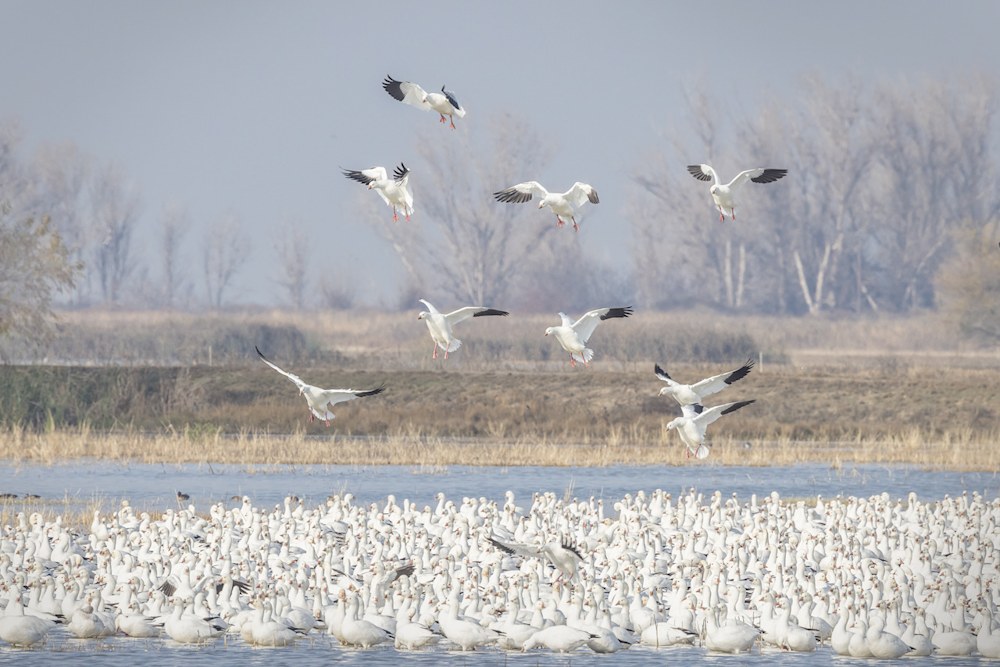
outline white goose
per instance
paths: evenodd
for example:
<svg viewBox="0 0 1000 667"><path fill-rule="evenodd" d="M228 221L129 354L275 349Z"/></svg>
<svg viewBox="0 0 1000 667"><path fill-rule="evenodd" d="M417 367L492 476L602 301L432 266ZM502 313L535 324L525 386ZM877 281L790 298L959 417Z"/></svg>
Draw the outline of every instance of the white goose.
<svg viewBox="0 0 1000 667"><path fill-rule="evenodd" d="M489 542L505 553L517 555L527 558L547 558L567 580L571 579L576 575L579 563L584 559L576 547L564 541L551 541L539 547L528 544L507 543L490 536Z"/></svg>
<svg viewBox="0 0 1000 667"><path fill-rule="evenodd" d="M749 652L761 633L760 629L744 622L733 619L720 623L719 618L719 608L717 607L710 613L706 614L705 647L711 651L727 653L736 653Z"/></svg>
<svg viewBox="0 0 1000 667"><path fill-rule="evenodd" d="M667 429L672 430L676 429L687 448L687 455L702 459L706 458L710 452L710 447L704 444L707 427L722 416L733 412L756 401L752 400L733 402L706 408L699 405L682 407L683 415L674 419L667 424Z"/></svg>
<svg viewBox="0 0 1000 667"><path fill-rule="evenodd" d="M727 184L720 183L718 175L712 167L706 164L695 164L687 166L688 172L697 179L703 181L712 181L714 185L710 186L710 194L720 214L720 221L724 221L726 212L735 220L735 191L749 180L755 183L769 183L779 180L787 174L787 169L757 168L742 171Z"/></svg>
<svg viewBox="0 0 1000 667"><path fill-rule="evenodd" d="M692 384L682 384L673 380L666 370L655 363L654 372L659 379L667 384L659 390L659 396L671 396L682 406L703 403L704 398L720 391L735 382L745 377L751 370L755 363L751 358L746 363L738 369L712 376Z"/></svg>
<svg viewBox="0 0 1000 667"><path fill-rule="evenodd" d="M576 322L572 322L566 314L560 312L561 324L553 327L548 327L545 331L545 336L553 335L563 348L571 357L571 365L575 367L578 361L587 366L592 359L594 352L585 345L601 321L614 318L626 318L632 314L633 310L631 306L625 307L610 307L591 310L579 318Z"/></svg>
<svg viewBox="0 0 1000 667"><path fill-rule="evenodd" d="M439 346L444 352L444 358L447 359L449 352L455 352L461 345L461 340L454 337L453 327L459 323L473 317L496 316L506 316L510 314L506 311L480 306L467 306L445 314L440 313L431 303L424 299L418 300L426 306L428 310L419 312L418 319L426 322L427 327L434 342L434 346L432 358L436 360Z"/></svg>
<svg viewBox="0 0 1000 667"><path fill-rule="evenodd" d="M397 100L411 105L425 111L434 110L440 114L440 123L446 122L446 115L450 121L451 128L455 130L454 117L464 118L466 110L461 106L453 92L449 91L442 85L440 93L433 92L429 93L416 83L405 81L399 81L387 76L382 85L388 94Z"/></svg>
<svg viewBox="0 0 1000 667"><path fill-rule="evenodd" d="M408 187L409 169L402 163L394 170L392 179L388 178L388 173L384 167L378 166L361 170L343 170L344 176L368 186L368 190L375 190L387 205L393 209L393 221L398 223L398 213L400 209L408 222L413 212L413 197Z"/></svg>
<svg viewBox="0 0 1000 667"><path fill-rule="evenodd" d="M340 634L346 644L368 648L381 643L393 641L393 637L387 631L371 622L360 617L359 607L360 603L357 596L353 596L349 603L347 613L340 628Z"/></svg>
<svg viewBox="0 0 1000 667"><path fill-rule="evenodd" d="M463 651L472 651L478 646L497 642L501 635L494 630L484 627L478 623L459 617L458 610L459 605L458 598L458 591L456 588L451 594L446 610L438 615L438 623L444 636L451 642L457 645Z"/></svg>
<svg viewBox="0 0 1000 667"><path fill-rule="evenodd" d="M15 646L24 647L31 646L43 641L51 629L55 627L54 622L30 615L25 615L23 605L18 594L16 601L12 595L3 614L0 618L0 640Z"/></svg>
<svg viewBox="0 0 1000 667"><path fill-rule="evenodd" d="M329 422L336 416L329 410L332 406L338 403L352 400L356 398L371 396L383 392L385 388L384 384L371 390L339 389L324 389L307 384L299 376L285 371L270 361L255 347L258 355L263 362L293 382L306 399L310 413L311 420L322 419L329 428Z"/></svg>
<svg viewBox="0 0 1000 667"><path fill-rule="evenodd" d="M563 193L551 193L536 181L530 181L517 184L493 193L496 200L505 203L524 203L530 201L536 196L540 198L538 208L549 207L557 217L557 226L561 227L565 225L567 218L571 221L574 229L579 232L579 226L575 218L575 210L587 202L594 204L599 203L599 198L596 190L590 185L580 182L575 182L571 188Z"/></svg>

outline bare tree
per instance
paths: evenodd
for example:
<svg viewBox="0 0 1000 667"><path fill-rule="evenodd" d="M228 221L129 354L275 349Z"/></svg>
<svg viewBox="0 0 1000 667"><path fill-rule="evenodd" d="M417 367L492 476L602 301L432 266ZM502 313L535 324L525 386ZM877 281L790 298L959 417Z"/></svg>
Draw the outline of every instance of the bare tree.
<svg viewBox="0 0 1000 667"><path fill-rule="evenodd" d="M93 267L96 272L104 301L108 303L118 303L122 296L122 291L135 267L132 255L132 237L138 218L140 206L138 194L127 185L119 168L110 163L98 170L90 189L90 199L92 214L92 226L98 240L93 251Z"/></svg>
<svg viewBox="0 0 1000 667"><path fill-rule="evenodd" d="M539 256L555 226L539 218L531 208L503 205L493 200L492 193L515 182L537 178L546 160L547 152L538 136L523 123L507 116L489 121L492 139L488 145L476 144L464 133L442 140L440 133L425 133L418 139L417 150L424 159L423 169L411 168L410 184L413 191L415 212L411 222L386 223L382 214L370 206L365 216L377 225L378 233L389 242L402 263L412 287L445 294L458 301L478 304L499 302L509 297L516 289L521 270Z"/></svg>
<svg viewBox="0 0 1000 667"><path fill-rule="evenodd" d="M307 284L308 256L310 246L308 237L302 230L301 225L291 221L285 221L279 228L278 234L274 246L278 261L277 265L280 272L277 282L281 285L285 292L285 296L296 310L304 308Z"/></svg>
<svg viewBox="0 0 1000 667"><path fill-rule="evenodd" d="M182 271L181 256L181 248L183 239L191 227L191 220L188 211L178 204L171 204L162 209L159 220L162 257L162 294L163 304L168 308L174 308L179 293L186 289L190 282L186 272Z"/></svg>
<svg viewBox="0 0 1000 667"><path fill-rule="evenodd" d="M206 294L209 304L216 309L221 308L224 302L225 291L230 287L234 277L247 260L251 246L250 237L243 230L237 217L233 214L227 214L207 229L203 243L203 266Z"/></svg>
<svg viewBox="0 0 1000 667"><path fill-rule="evenodd" d="M692 163L713 162L721 132L718 121L718 103L699 88L685 91L689 128L672 130L664 138L667 148L657 150L643 160L645 171L635 174L634 181L639 188L630 201L629 214L633 221L633 252L636 262L636 275L641 303L655 307L690 306L696 304L709 304L738 309L743 302L747 272L747 245L753 241L743 221L738 225L718 225L707 190L692 179L683 166Z"/></svg>
<svg viewBox="0 0 1000 667"><path fill-rule="evenodd" d="M874 214L881 223L872 228L873 256L881 277L879 289L883 299L898 310L935 306L933 279L937 269L948 253L955 230L965 221L990 219L998 212L995 175L990 148L991 128L997 105L997 86L984 79L946 83L928 80L912 86L904 83L879 88L873 107L878 135L879 160L876 175L879 193Z"/></svg>
<svg viewBox="0 0 1000 667"><path fill-rule="evenodd" d="M870 114L864 105L864 91L856 80L837 88L828 86L820 79L812 77L804 81L800 103L791 107L784 104L771 104L740 128L742 150L758 159L779 162L789 170L789 178L757 197L758 220L764 222L756 232L767 242L760 245L773 271L773 279L767 283L782 289L782 310L799 310L785 294L786 285L800 297L806 312L812 314L839 307L850 285L849 270L840 262L843 252L859 253L863 247L869 218L865 188L873 157ZM864 287L864 276L859 274L855 284Z"/></svg>

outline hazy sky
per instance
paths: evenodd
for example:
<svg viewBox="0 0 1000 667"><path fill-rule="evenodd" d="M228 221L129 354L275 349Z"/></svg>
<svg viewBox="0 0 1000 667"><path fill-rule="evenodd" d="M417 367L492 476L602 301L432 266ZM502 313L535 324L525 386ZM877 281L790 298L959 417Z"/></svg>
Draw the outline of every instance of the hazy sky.
<svg viewBox="0 0 1000 667"><path fill-rule="evenodd" d="M338 167L392 166L403 160L411 168L417 217L420 213L420 159L415 155L414 132L432 126L445 142L455 137L436 117L391 100L379 85L386 74L436 90L446 83L468 110L456 133L485 131L479 121L503 111L528 120L551 141L555 155L544 173L522 175L561 190L580 179L597 187L602 203L589 211L579 241L589 257L627 262L629 231L621 213L627 182L661 131L685 122L681 90L699 81L726 103L719 113L737 115L767 95L788 95L801 73L818 71L833 80L850 73L871 80L956 76L969 69L1000 72L1000 1L871 1L597 2L578 0L496 2L413 0L403 2L107 1L0 0L5 31L0 43L0 120L19 119L29 150L42 143L71 142L101 161L114 160L141 192L143 218L137 244L157 275L154 228L165 203L185 204L195 223L185 251L200 260L201 229L232 211L255 237L252 258L237 280L231 301L265 303L279 299L272 247L283 221L296 220L313 236L313 272L351 270L363 301L394 297L399 274L394 257L367 225L357 220L360 185L343 178ZM745 156L717 155L717 165L725 173L747 166ZM678 170L704 156L677 155ZM391 224L391 212L380 208L385 224ZM551 224L550 215L539 215L538 224Z"/></svg>

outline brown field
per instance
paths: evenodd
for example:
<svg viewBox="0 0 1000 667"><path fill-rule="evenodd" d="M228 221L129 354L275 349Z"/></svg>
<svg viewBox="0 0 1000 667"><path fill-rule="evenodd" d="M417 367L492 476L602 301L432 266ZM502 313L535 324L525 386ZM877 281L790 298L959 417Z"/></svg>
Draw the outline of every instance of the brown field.
<svg viewBox="0 0 1000 667"><path fill-rule="evenodd" d="M159 462L323 463L437 465L460 464L520 465L701 464L687 459L677 436L664 426L678 411L673 403L655 396L661 385L652 372L653 362L665 363L676 379L690 381L736 367L750 354L763 362L747 377L708 403L754 398L758 402L712 425L712 463L764 465L811 461L910 463L933 468L1000 471L1000 351L958 347L944 324L931 315L906 319L849 320L744 318L707 313L643 314L601 326L590 342L598 354L590 368L571 369L556 344L541 333L558 318L538 315L464 322L458 332L465 344L449 361L430 361L431 341L414 314L330 313L299 315L272 312L229 315L72 312L62 315L63 332L47 347L49 366L0 366L0 405L5 425L0 433L0 459L45 462L84 457ZM275 361L316 385L366 388L384 381L388 388L383 395L336 406L332 427L308 422L304 402L289 382L256 360L252 347L256 340Z"/></svg>

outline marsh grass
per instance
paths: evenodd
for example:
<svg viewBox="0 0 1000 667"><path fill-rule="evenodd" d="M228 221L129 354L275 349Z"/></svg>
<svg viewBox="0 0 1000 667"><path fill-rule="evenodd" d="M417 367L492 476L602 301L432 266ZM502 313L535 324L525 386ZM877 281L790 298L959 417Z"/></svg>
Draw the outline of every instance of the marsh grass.
<svg viewBox="0 0 1000 667"><path fill-rule="evenodd" d="M750 439L728 435L713 438L711 457L703 463L686 457L685 450L676 438L646 440L638 430L613 431L613 439L594 434L575 442L555 438L515 439L440 437L413 430L381 436L318 436L301 432L283 435L246 431L230 434L219 432L213 434L180 432L157 434L123 431L97 433L87 430L59 430L47 433L9 431L0 435L0 458L48 465L72 459L96 459L119 462L162 463L213 463L242 465L249 475L271 466L320 464L374 466L389 464L411 466L429 475L455 465L512 466L708 465L712 464L762 466L825 462L834 467L866 463L916 465L928 469L984 471L1000 469L1000 433L982 434L963 429L928 440L919 430L873 437L858 433L851 439L836 441L803 441L786 437L777 439Z"/></svg>
<svg viewBox="0 0 1000 667"><path fill-rule="evenodd" d="M771 318L702 312L637 314L599 329L591 342L598 355L589 369L570 369L558 345L540 334L558 319L552 315L518 315L465 324L462 349L446 362L430 360L430 338L414 312L292 313L276 311L225 314L69 312L60 315L64 331L47 351L48 365L0 366L0 459L46 463L83 458L149 462L215 462L262 466L292 463L404 464L432 471L447 465L610 465L619 463L696 465L664 425L677 414L677 405L655 396L661 385L651 372L654 362L665 364L677 380L693 381L719 372L752 356L760 362L754 372L709 403L754 398L756 403L712 425L712 463L763 465L801 462L860 463L910 463L933 468L997 470L1000 435L1000 351L962 348L934 314L896 319ZM307 422L304 402L289 382L256 360L254 344L314 385L364 388L386 381L385 394L336 406L332 427ZM4 341L3 356L37 362L39 351Z"/></svg>

